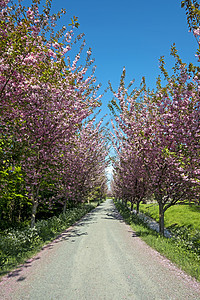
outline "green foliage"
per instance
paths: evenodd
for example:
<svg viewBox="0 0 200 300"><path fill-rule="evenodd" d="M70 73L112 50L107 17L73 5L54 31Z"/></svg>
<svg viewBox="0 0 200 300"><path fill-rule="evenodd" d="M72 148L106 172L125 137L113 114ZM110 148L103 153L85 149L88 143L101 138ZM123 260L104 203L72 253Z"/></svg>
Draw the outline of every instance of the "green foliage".
<svg viewBox="0 0 200 300"><path fill-rule="evenodd" d="M176 245L179 246L184 247L185 249L190 251L196 255L200 258L200 232L199 230L195 230L190 226L172 226L168 228L172 234L173 235L172 238Z"/></svg>
<svg viewBox="0 0 200 300"><path fill-rule="evenodd" d="M188 26L191 31L194 28L198 28L196 27L200 26L200 11L199 9L200 5L197 0L185 0L181 2L181 7L184 8L185 8L187 17Z"/></svg>
<svg viewBox="0 0 200 300"><path fill-rule="evenodd" d="M27 200L23 176L20 166L6 166L0 170L0 186L1 190L0 197L0 218L2 222L1 227L5 229L8 225L18 224L26 219L26 213L29 208L28 198Z"/></svg>
<svg viewBox="0 0 200 300"><path fill-rule="evenodd" d="M22 252L26 252L32 249L37 245L40 244L41 240L40 236L39 236L37 228L27 228L23 230L17 230L13 229L7 230L2 234L1 235L0 244L0 248L2 252L5 256L14 256L12 255L21 256Z"/></svg>

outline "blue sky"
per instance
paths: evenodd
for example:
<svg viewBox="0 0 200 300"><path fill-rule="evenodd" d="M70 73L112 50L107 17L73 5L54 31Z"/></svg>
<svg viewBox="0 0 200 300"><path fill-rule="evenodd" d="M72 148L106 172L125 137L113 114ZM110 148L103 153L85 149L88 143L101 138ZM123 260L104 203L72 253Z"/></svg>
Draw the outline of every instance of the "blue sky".
<svg viewBox="0 0 200 300"><path fill-rule="evenodd" d="M165 57L167 71L171 71L174 61L170 54L171 45L175 43L179 54L183 61L187 63L192 62L198 64L195 54L197 47L197 43L195 39L188 29L185 10L180 7L181 0L145 0L141 1L131 0L103 0L99 1L89 0L52 0L52 12L56 12L62 8L66 9L67 13L61 20L61 25L66 25L70 23L70 18L74 16L78 16L80 26L76 33L85 33L86 45L86 49L91 47L93 55L95 59L97 82L102 84L101 93L108 85L109 79L115 89L117 89L122 71L124 66L126 67L126 82L129 83L134 77L135 81L134 86L139 86L142 77L145 76L147 84L150 88L154 88L157 76L160 74L158 61L161 55ZM107 93L102 100L103 103L101 116L109 112L107 106L112 97L111 93ZM31 0L25 0L25 3L31 3ZM109 116L105 119L109 120Z"/></svg>
<svg viewBox="0 0 200 300"><path fill-rule="evenodd" d="M197 47L197 43L192 34L188 32L185 10L180 7L181 1L171 0L164 1L160 0L145 0L141 1L129 0L120 1L116 0L103 0L99 1L87 0L66 0L54 0L52 8L56 10L63 8L67 10L66 21L67 25L71 17L75 15L79 18L80 27L77 32L85 32L86 47L91 47L97 68L96 72L97 80L102 83L102 91L106 88L109 79L115 89L118 87L123 66L126 66L127 83L134 78L135 80L135 86L139 86L142 76L145 76L147 84L150 88L155 87L156 78L160 72L158 65L158 60L160 56L165 56L167 70L170 70L173 65L173 60L170 56L170 46L175 43L179 54L184 62L192 62L198 65L195 55ZM103 97L102 115L108 112L107 105L111 97L110 92Z"/></svg>
<svg viewBox="0 0 200 300"><path fill-rule="evenodd" d="M170 54L171 45L175 43L179 54L182 60L187 63L191 62L197 65L198 63L195 55L197 47L197 43L195 39L188 29L185 10L180 7L181 0L145 0L141 1L131 0L103 0L99 1L89 0L52 0L52 12L56 12L62 8L66 9L67 13L61 21L62 26L70 23L70 18L74 16L78 16L80 26L76 33L85 33L86 45L86 49L91 47L96 66L97 66L96 72L97 82L102 84L101 93L108 85L109 79L116 90L119 85L120 78L124 65L126 69L126 82L129 83L134 77L135 81L134 86L139 86L143 76L145 76L147 84L150 88L154 88L157 76L160 74L158 61L161 55L165 57L166 67L169 72L173 66L174 61ZM107 106L112 97L111 93L106 93L102 100L103 101L101 116L108 114L105 120L109 122L110 116L110 112ZM31 0L25 0L30 6ZM108 169L109 175L112 169Z"/></svg>

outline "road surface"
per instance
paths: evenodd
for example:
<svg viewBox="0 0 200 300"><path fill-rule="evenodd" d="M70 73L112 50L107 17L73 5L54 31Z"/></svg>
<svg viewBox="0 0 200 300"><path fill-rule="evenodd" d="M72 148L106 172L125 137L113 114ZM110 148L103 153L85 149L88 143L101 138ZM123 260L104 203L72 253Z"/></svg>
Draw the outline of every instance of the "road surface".
<svg viewBox="0 0 200 300"><path fill-rule="evenodd" d="M45 247L39 254L15 271L4 277L0 285L0 300L8 299L21 300L25 299L38 300L111 300L126 299L137 300L170 299L185 300L200 299L200 284L195 281L178 269L165 258L145 244L140 238L136 236L129 226L124 223L115 209L112 200L108 200L86 216L73 227L63 233L60 237L50 244Z"/></svg>

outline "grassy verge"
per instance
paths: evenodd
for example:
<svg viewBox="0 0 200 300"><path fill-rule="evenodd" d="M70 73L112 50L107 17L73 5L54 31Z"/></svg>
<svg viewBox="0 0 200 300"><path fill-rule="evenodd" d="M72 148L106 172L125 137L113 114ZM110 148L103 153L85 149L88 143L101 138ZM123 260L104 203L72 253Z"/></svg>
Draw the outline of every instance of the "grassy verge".
<svg viewBox="0 0 200 300"><path fill-rule="evenodd" d="M140 238L146 242L150 246L166 257L174 263L188 274L200 281L200 254L198 251L191 249L189 251L188 247L182 239L173 238L169 239L161 236L156 232L148 228L138 217L133 214L131 214L130 210L123 205L119 202L115 202L116 207L122 216L126 223L128 223Z"/></svg>
<svg viewBox="0 0 200 300"><path fill-rule="evenodd" d="M170 227L175 225L180 226L190 226L194 228L195 229L199 229L200 227L200 209L194 204L182 203L184 204L180 204L173 206L171 206L165 213L165 228ZM142 212L156 220L158 223L159 217L159 211L158 204L154 204L150 203L151 204L141 204L140 207L140 212Z"/></svg>
<svg viewBox="0 0 200 300"><path fill-rule="evenodd" d="M35 228L32 229L28 227L22 230L16 229L11 229L7 230L0 234L0 277L6 274L10 271L17 267L18 265L24 263L28 259L34 256L38 252L40 251L42 247L50 242L69 227L90 211L97 206L97 203L93 203L93 205L85 205L78 208L67 210L65 214L61 214L57 217L55 216L50 218L46 220L41 220L37 222Z"/></svg>

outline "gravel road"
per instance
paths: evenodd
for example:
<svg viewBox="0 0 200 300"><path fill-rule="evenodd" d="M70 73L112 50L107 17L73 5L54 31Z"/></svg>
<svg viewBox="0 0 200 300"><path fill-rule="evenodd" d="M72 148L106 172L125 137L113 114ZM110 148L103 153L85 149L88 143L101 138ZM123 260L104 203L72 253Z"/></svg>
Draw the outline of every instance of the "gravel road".
<svg viewBox="0 0 200 300"><path fill-rule="evenodd" d="M53 242L45 247L37 256L30 260L24 265L4 278L0 283L0 300L9 299L20 300L24 299L39 300L108 300L134 299L154 300L170 299L185 300L200 299L200 284L195 281L178 269L165 258L152 249L136 236L129 226L125 224L118 214L114 207L112 200L108 200L86 216L82 220L65 232Z"/></svg>

